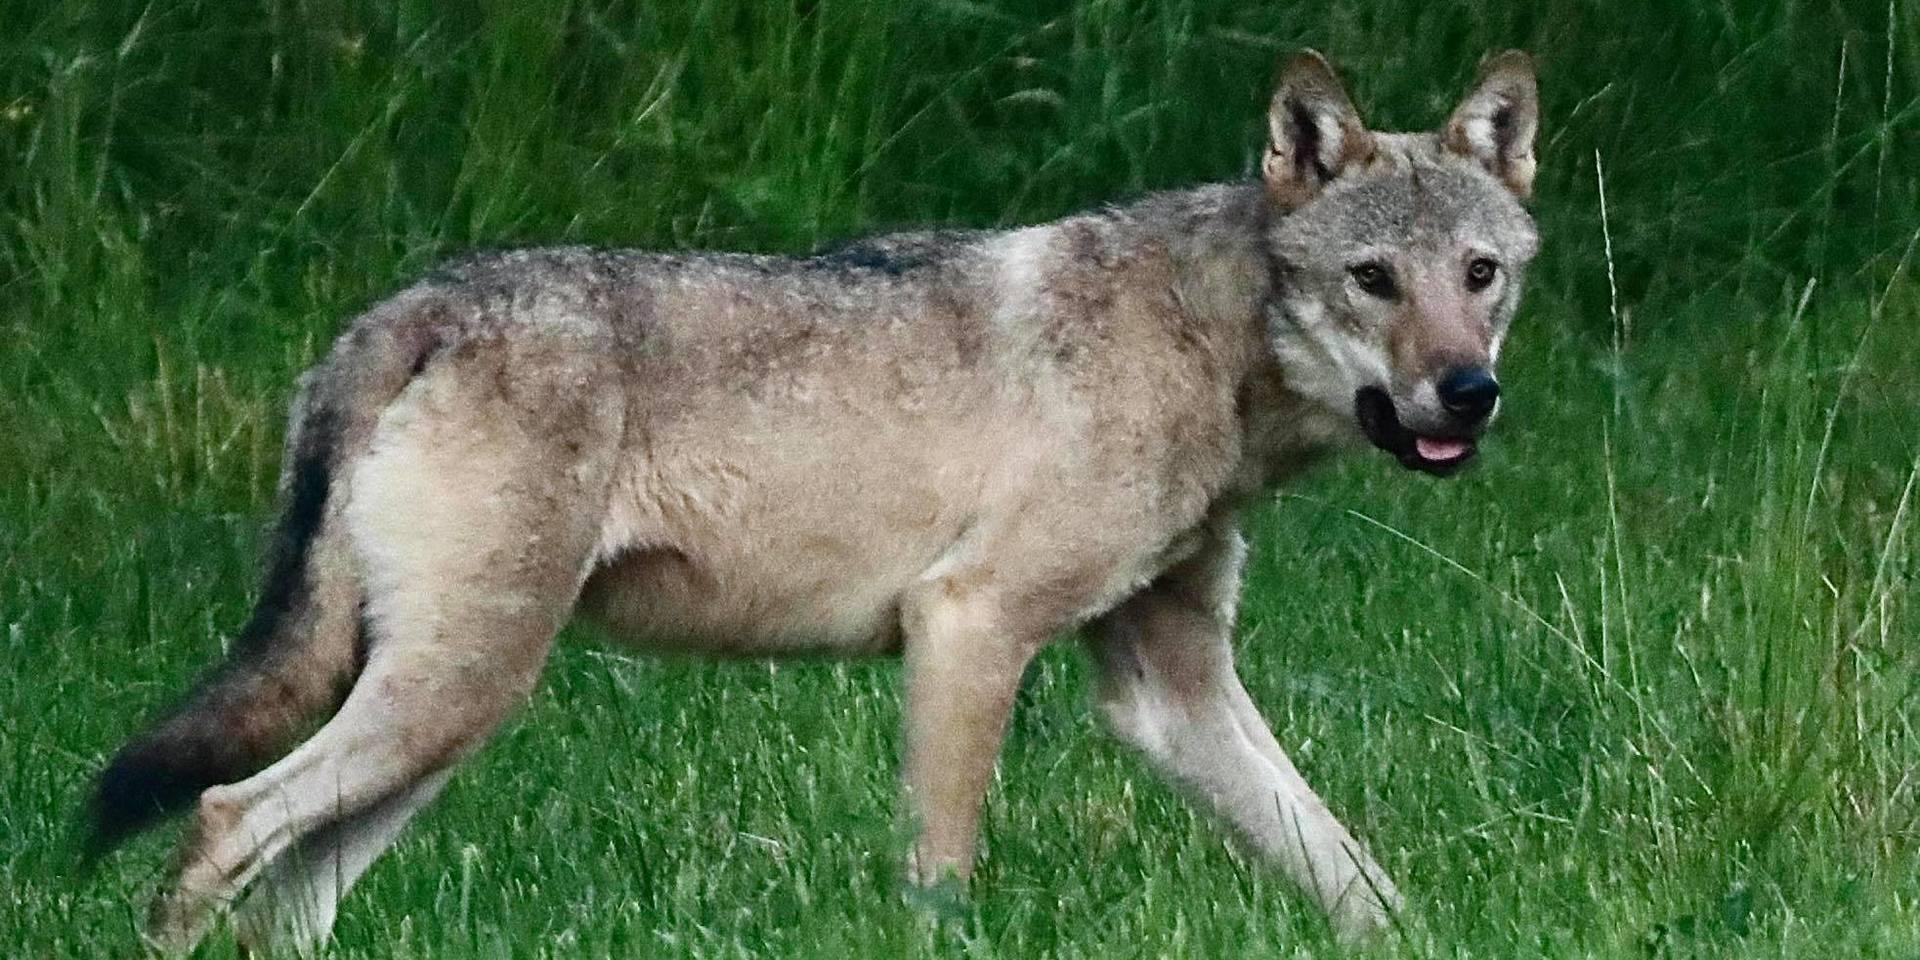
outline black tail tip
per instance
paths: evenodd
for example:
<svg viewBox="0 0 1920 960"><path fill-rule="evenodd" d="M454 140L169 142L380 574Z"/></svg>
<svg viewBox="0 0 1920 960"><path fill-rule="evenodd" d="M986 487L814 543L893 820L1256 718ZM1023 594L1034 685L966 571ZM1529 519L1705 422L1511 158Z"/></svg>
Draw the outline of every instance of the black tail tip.
<svg viewBox="0 0 1920 960"><path fill-rule="evenodd" d="M83 870L90 870L125 841L190 806L198 794L217 781L172 759L154 745L137 741L123 749L100 775L86 811L85 837L81 842L80 861Z"/></svg>

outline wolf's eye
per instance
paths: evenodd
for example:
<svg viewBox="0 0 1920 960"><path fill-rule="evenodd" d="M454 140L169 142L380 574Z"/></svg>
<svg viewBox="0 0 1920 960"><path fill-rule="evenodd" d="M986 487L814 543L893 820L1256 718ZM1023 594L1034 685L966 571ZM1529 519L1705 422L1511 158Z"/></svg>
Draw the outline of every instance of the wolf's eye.
<svg viewBox="0 0 1920 960"><path fill-rule="evenodd" d="M1476 292L1484 290L1490 285L1497 273L1498 265L1495 261L1483 257L1476 258L1470 262L1466 275L1466 284L1469 290Z"/></svg>
<svg viewBox="0 0 1920 960"><path fill-rule="evenodd" d="M1349 267L1349 273L1362 290L1373 297L1390 300L1396 296L1397 290L1391 273L1385 266L1374 262L1366 262Z"/></svg>

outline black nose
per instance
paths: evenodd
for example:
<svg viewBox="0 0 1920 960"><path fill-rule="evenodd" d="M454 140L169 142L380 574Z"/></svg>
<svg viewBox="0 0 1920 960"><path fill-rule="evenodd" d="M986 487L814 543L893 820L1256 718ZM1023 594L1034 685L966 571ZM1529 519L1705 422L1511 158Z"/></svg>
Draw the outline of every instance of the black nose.
<svg viewBox="0 0 1920 960"><path fill-rule="evenodd" d="M1499 398L1499 386L1492 373L1483 367L1458 367L1447 372L1436 385L1437 394L1443 406L1454 416L1471 423L1477 423L1491 414Z"/></svg>

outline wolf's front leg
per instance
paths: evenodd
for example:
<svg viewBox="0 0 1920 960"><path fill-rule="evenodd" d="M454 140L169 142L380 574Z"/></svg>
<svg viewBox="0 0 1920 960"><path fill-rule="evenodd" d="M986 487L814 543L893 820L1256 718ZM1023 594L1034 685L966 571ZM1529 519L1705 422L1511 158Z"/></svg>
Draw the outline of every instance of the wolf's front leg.
<svg viewBox="0 0 1920 960"><path fill-rule="evenodd" d="M1050 626L1026 623L1001 603L989 586L968 587L954 580L929 584L904 606L905 645L906 741L902 779L906 802L916 835L907 866L907 883L917 887L963 885L972 872L981 805L997 759L1009 714L1025 667L1050 633Z"/></svg>
<svg viewBox="0 0 1920 960"><path fill-rule="evenodd" d="M1361 939L1385 926L1402 901L1390 880L1303 780L1258 713L1234 671L1229 643L1245 547L1236 530L1222 523L1207 550L1172 571L1098 622L1089 642L1099 673L1098 702L1113 729L1122 739L1142 750L1163 772L1204 799L1325 909L1342 939Z"/></svg>

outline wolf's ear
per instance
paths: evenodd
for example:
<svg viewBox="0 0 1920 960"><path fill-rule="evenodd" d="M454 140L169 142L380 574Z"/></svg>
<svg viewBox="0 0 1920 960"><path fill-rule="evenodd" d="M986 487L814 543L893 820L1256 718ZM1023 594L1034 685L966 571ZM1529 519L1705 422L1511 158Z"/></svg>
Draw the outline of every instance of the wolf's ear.
<svg viewBox="0 0 1920 960"><path fill-rule="evenodd" d="M1478 162L1523 200L1530 196L1536 167L1534 143L1538 125L1538 93L1533 62L1525 52L1514 50L1493 55L1483 62L1477 83L1454 112L1441 132L1442 143L1448 150Z"/></svg>
<svg viewBox="0 0 1920 960"><path fill-rule="evenodd" d="M1330 64L1314 50L1303 50L1292 58L1282 70L1268 113L1269 142L1262 168L1264 181L1271 195L1285 209L1294 209L1309 201L1346 168L1371 156L1374 143Z"/></svg>

